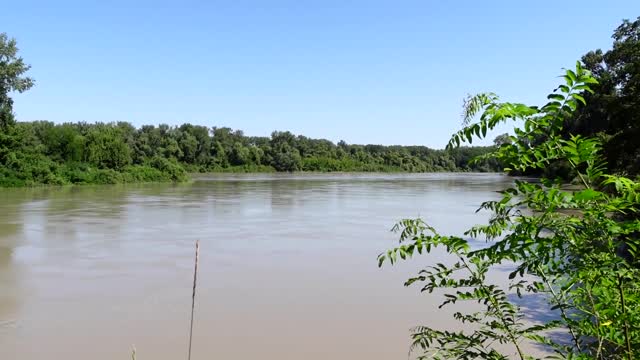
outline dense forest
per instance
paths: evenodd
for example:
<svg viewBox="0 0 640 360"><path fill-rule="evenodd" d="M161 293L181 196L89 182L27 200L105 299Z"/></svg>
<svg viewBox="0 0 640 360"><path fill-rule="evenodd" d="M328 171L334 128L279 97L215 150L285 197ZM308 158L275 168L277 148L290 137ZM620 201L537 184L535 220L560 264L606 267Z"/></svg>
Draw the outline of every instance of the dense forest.
<svg viewBox="0 0 640 360"><path fill-rule="evenodd" d="M297 136L289 132L273 132L271 137L246 137L242 131L223 127L210 127L188 124L179 126L149 125L136 128L128 123L72 123L56 124L47 121L17 122L14 117L11 93L26 91L34 85L34 80L23 75L31 68L18 55L17 43L5 34L0 34L0 186L25 186L41 184L96 184L186 180L189 172L337 171L360 171L373 172L496 171L500 168L494 160L471 164L470 160L478 155L486 153L493 147L466 147L450 150L435 150L422 146L351 145L342 141L337 144L327 140Z"/></svg>
<svg viewBox="0 0 640 360"><path fill-rule="evenodd" d="M109 183L148 181L184 180L189 172L303 171L393 171L416 172L451 171L494 171L498 169L495 162L470 165L469 160L476 156L487 152L491 147L466 147L449 151L432 149L422 146L349 145L343 142L336 144L326 140L296 136L288 132L275 132L269 137L246 137L242 131L228 128L212 128L188 124L172 127L167 125L134 127L124 122L104 124L70 123L60 124L44 121L31 122L19 122L11 125L11 136L4 136L4 143L11 142L0 155L4 165L0 173L0 185L15 186L36 184Z"/></svg>

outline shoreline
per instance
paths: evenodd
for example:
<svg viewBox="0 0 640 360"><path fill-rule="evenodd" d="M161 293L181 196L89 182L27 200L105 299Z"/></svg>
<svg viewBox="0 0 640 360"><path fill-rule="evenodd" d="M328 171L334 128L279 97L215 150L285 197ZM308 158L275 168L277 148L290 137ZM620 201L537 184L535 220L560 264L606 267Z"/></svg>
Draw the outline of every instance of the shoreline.
<svg viewBox="0 0 640 360"><path fill-rule="evenodd" d="M441 171L419 172L393 171L296 171L292 172L280 171L248 171L244 172L236 171L222 171L190 172L187 173L188 178L183 181L143 181L125 182L103 183L81 183L59 184L46 184L42 183L19 186L0 186L0 190L5 189L27 189L50 188L62 188L81 187L98 186L131 185L160 184L186 184L194 182L200 177L226 175L328 175L332 174L337 175L350 175L348 174L359 175L374 174L383 175L387 174L392 175L445 174L498 174L509 175L503 172L492 172L470 171L461 170L459 171Z"/></svg>

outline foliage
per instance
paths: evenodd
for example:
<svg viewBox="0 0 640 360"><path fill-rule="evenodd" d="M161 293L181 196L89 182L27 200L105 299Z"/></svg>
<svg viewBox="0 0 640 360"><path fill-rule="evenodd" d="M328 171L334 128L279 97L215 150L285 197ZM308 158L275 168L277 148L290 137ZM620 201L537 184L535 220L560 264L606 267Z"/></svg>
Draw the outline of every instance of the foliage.
<svg viewBox="0 0 640 360"><path fill-rule="evenodd" d="M464 147L448 150L434 150L420 146L349 145L343 142L340 146L327 140L311 139L286 132L276 132L270 137L246 137L242 132L226 128L209 128L187 124L177 127L148 125L137 129L127 123L72 123L56 124L44 121L19 122L12 126L12 135L4 153L23 158L30 154L31 162L40 162L60 183L98 183L131 182L127 179L164 179L161 181L180 181L187 178L187 172L221 172L332 171L424 172L443 171L497 171L500 167L493 159L471 165L471 160L478 155L490 152L495 147ZM13 171L11 176L0 177L0 186L18 186L53 183L42 176L30 179L26 168L12 166ZM152 175L140 177L138 173L132 177L115 175L111 170L123 174L132 171L137 165L160 170L165 176Z"/></svg>
<svg viewBox="0 0 640 360"><path fill-rule="evenodd" d="M491 151L492 147L464 148L447 151L415 146L348 145L344 141L338 144L322 139L312 139L287 132L274 131L270 137L248 137L241 131L223 127L208 127L189 124L174 127L164 124L158 126L148 125L138 129L128 123L70 123L58 124L42 121L16 123L13 118L11 92L28 90L35 82L23 74L31 68L17 55L16 41L0 33L0 186L29 186L41 184L103 184L152 181L182 181L187 179L187 170L192 172L349 171L398 171L419 172L442 171L498 171L497 162L469 163L473 156Z"/></svg>
<svg viewBox="0 0 640 360"><path fill-rule="evenodd" d="M0 166L6 166L8 162L13 163L16 159L16 155L13 150L20 145L19 143L20 139L13 126L15 122L13 112L13 101L9 95L12 91L23 92L29 89L34 83L32 79L23 75L29 70L30 66L25 64L22 58L17 55L18 51L15 39L9 39L5 33L0 33ZM2 173L0 179L8 177L9 169L2 169ZM16 179L13 181L21 181Z"/></svg>
<svg viewBox="0 0 640 360"><path fill-rule="evenodd" d="M34 82L30 77L23 76L31 67L25 64L22 58L17 56L18 50L15 39L9 39L6 33L0 33L0 131L7 131L8 127L14 122L12 110L13 102L9 95L13 91L24 92L33 86Z"/></svg>
<svg viewBox="0 0 640 360"><path fill-rule="evenodd" d="M111 169L120 170L124 167L132 162L131 153L130 149L124 141L122 133L118 127L98 125L87 134L87 158L88 162L102 169Z"/></svg>
<svg viewBox="0 0 640 360"><path fill-rule="evenodd" d="M573 115L567 119L563 133L567 140L570 134L588 136L599 136L603 141L603 153L613 171L635 175L640 173L640 149L636 140L640 137L640 16L634 21L625 20L614 32L612 37L614 41L611 50L604 52L599 49L588 53L582 57L583 66L592 72L599 83L592 86L592 92L581 93L588 105L580 107Z"/></svg>
<svg viewBox="0 0 640 360"><path fill-rule="evenodd" d="M640 293L637 282L640 277L640 221L637 216L640 202L640 183L627 178L608 174L599 139L577 135L565 138L563 126L585 100L581 93L590 91L596 80L578 61L575 70L565 70L564 83L548 96L549 102L542 107L500 102L496 95L481 95L467 102L469 119L479 114L478 122L467 121L466 126L452 137L449 146L454 147L475 137L482 137L501 122L515 120L520 122L515 135L493 152L482 157L496 159L509 168L521 171L543 168L556 161L565 161L580 180L581 187L568 191L558 179L543 178L538 181L516 180L513 186L503 191L500 200L483 202L479 210L491 211L492 215L487 224L475 226L465 232L464 237L442 235L421 220L403 220L393 228L400 233L400 246L379 255L379 265L444 248L451 257L451 261L432 264L407 281L406 285L419 284L424 292L443 294L441 307L461 303L475 302L479 305L456 308L454 319L464 325L465 330L452 331L423 326L413 329L413 350L422 358L447 359L508 359L514 355L520 359L535 359L536 354L526 354L523 349L524 342L538 343L553 351L553 358L572 359L630 359L640 357ZM558 315L554 321L532 322L525 316L538 309L520 305L533 296L543 296L548 302L545 312ZM502 274L498 268L511 267L506 287L489 278L489 274ZM485 237L489 245L473 248L473 238ZM557 332L565 333L570 340L566 342L556 336Z"/></svg>

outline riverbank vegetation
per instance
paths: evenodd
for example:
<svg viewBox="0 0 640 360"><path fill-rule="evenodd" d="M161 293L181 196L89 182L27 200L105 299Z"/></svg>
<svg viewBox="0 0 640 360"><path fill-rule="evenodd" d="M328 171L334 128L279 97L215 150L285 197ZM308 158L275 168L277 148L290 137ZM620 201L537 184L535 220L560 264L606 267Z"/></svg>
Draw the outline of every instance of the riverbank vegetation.
<svg viewBox="0 0 640 360"><path fill-rule="evenodd" d="M478 209L492 213L488 223L470 228L462 234L441 234L421 219L401 221L394 229L400 233L400 246L379 255L379 264L392 263L441 248L450 255L451 262L443 261L441 252L429 266L407 281L405 285L419 285L424 292L443 295L441 307L472 301L478 306L455 307L453 320L465 324L463 331L451 331L435 326L419 326L412 331L413 348L420 358L449 359L636 359L640 358L640 198L640 182L614 173L636 173L638 157L636 132L639 127L637 109L640 62L640 20L633 22L626 21L616 30L614 49L601 57L602 61L593 72L580 62L563 74L564 82L548 96L549 102L540 107L501 101L495 94L485 93L470 98L466 103L464 128L452 137L449 146L453 148L476 137L481 138L498 124L513 120L519 123L516 131L493 152L483 156L499 161L509 171L544 174L538 181L516 180L513 186L504 190L498 200L485 201ZM553 164L565 167L581 186L567 191L563 179L546 170ZM522 345L530 341L553 353L551 357L526 352ZM487 273L504 273L506 286L487 280ZM475 239L487 239L487 245L481 246ZM587 56L599 56L597 51Z"/></svg>
<svg viewBox="0 0 640 360"><path fill-rule="evenodd" d="M188 124L172 127L166 125L134 127L128 123L93 124L81 123L56 124L44 121L14 123L11 127L10 144L4 156L4 167L0 177L0 186L16 186L36 184L109 183L152 181L183 181L189 172L222 172L327 171L400 172L465 171L498 171L497 163L489 161L472 165L468 162L475 156L488 152L492 147L470 147L452 150L435 150L421 146L395 146L335 144L329 141L293 135L289 132L274 132L271 137L250 137L228 128L210 128Z"/></svg>
<svg viewBox="0 0 640 360"><path fill-rule="evenodd" d="M468 147L451 150L436 150L421 146L352 145L342 141L337 144L327 140L297 136L289 132L274 131L270 137L248 137L241 131L223 127L210 127L188 124L179 126L149 125L136 128L127 122L107 123L72 123L56 124L47 121L15 122L11 92L24 92L34 85L34 80L24 75L31 68L19 57L16 42L4 34L0 34L0 186L26 186L42 184L101 184L139 182L184 181L190 172L244 172L299 171L408 172L463 171L499 171L498 163L491 161L471 164L470 159L490 151L493 147Z"/></svg>

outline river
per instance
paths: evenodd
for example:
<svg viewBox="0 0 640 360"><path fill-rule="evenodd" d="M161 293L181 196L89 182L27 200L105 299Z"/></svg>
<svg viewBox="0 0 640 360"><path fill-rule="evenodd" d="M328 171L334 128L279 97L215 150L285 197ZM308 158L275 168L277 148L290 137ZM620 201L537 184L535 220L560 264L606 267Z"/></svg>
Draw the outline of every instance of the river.
<svg viewBox="0 0 640 360"><path fill-rule="evenodd" d="M495 192L510 184L513 180L498 174L379 174L233 175L203 176L188 184L164 184L21 189L0 189L0 358L22 360L59 359L127 360L135 344L139 360L186 359L195 240L201 241L192 359L312 359L407 359L410 327L421 324L444 325L452 323L446 312L437 310L435 298L420 294L418 288L404 288L403 280L426 262L423 257L392 267L377 268L376 255L395 245L396 236L388 231L401 218L421 216L443 233L460 235L464 229L487 219L487 214L474 212L481 202L500 196Z"/></svg>

